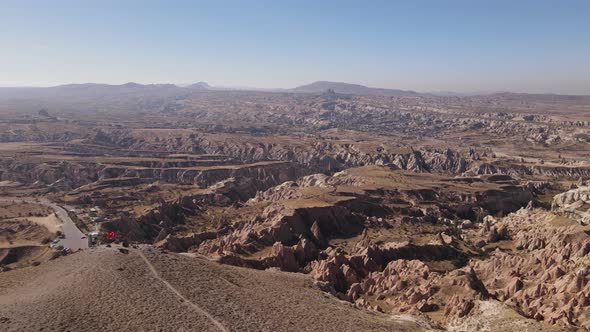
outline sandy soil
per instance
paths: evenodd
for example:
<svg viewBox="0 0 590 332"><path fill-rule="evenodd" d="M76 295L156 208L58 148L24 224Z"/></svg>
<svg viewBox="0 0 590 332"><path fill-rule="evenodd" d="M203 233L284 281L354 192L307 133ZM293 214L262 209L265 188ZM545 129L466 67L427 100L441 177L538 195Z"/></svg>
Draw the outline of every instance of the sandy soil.
<svg viewBox="0 0 590 332"><path fill-rule="evenodd" d="M2 201L6 198L0 198L0 248L5 248L26 245L39 245L45 239L49 239L54 237L56 232L61 229L61 220L54 215L52 210L47 207L40 204L26 203L16 203L9 201Z"/></svg>
<svg viewBox="0 0 590 332"><path fill-rule="evenodd" d="M425 329L411 319L401 318L356 309L312 287L310 279L306 275L266 271L258 271L220 265L206 260L175 254L163 254L143 249L144 258L135 249L124 255L117 248L102 248L84 251L33 267L0 273L0 331L38 331L42 330L77 331L261 331L420 331Z"/></svg>
<svg viewBox="0 0 590 332"><path fill-rule="evenodd" d="M5 248L23 245L40 245L44 239L50 239L54 237L56 233L51 233L47 228L31 221L29 217L25 219L8 219L10 220L0 219L0 248Z"/></svg>
<svg viewBox="0 0 590 332"><path fill-rule="evenodd" d="M23 202L16 203L12 200L22 200L19 198L14 198L2 197L0 200L0 219L9 219L21 217L37 217L46 216L53 212L51 209L41 204L33 203L21 203Z"/></svg>
<svg viewBox="0 0 590 332"><path fill-rule="evenodd" d="M44 217L28 217L27 219L34 223L35 223L48 229L50 232L55 233L62 230L62 223L60 219L54 214L53 213L49 215Z"/></svg>
<svg viewBox="0 0 590 332"><path fill-rule="evenodd" d="M51 259L53 254L52 250L46 246L34 245L14 245L0 248L0 265L4 265L10 268L20 268L29 266L35 262L45 262Z"/></svg>

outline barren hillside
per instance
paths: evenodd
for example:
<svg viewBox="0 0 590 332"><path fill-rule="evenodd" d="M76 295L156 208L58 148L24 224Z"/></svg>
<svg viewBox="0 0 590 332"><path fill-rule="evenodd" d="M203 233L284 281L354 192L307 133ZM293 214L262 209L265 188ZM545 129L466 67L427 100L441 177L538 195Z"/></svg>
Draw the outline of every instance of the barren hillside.
<svg viewBox="0 0 590 332"><path fill-rule="evenodd" d="M406 317L390 317L383 314L357 309L314 288L312 280L305 275L280 272L259 271L222 265L203 259L174 254L162 254L149 249L131 249L126 255L117 249L104 247L74 254L34 267L25 268L0 274L0 328L5 331L56 330L89 331L146 330L255 331L392 331L424 331L426 327Z"/></svg>

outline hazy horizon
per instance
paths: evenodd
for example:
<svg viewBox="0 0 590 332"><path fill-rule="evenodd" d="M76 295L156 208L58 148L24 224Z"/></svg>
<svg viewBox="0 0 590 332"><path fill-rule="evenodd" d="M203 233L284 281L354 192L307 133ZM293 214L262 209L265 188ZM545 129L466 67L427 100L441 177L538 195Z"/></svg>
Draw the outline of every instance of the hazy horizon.
<svg viewBox="0 0 590 332"><path fill-rule="evenodd" d="M180 87L186 87L192 84L203 82L207 83L214 89L240 90L244 91L279 92L283 91L287 92L291 89L317 82L318 81L310 82L296 86L284 88L264 87L243 86L231 85L215 85L205 81L196 81L192 83L154 82L145 82L128 81L124 82L107 83L101 82L81 82L65 83L53 85L0 85L0 88L50 88L62 86L91 84L102 85L111 85L116 86L130 83L134 83L142 85L162 85L171 84ZM541 94L551 94L569 96L590 96L590 93L585 94L565 93L557 93L549 91L542 92L536 91L531 91L527 92L504 90L490 91L478 91L474 90L470 91L431 90L413 90L400 87L387 88L375 86L368 86L366 87L377 89L389 89L396 90L413 91L418 93L440 95L440 96L447 95L472 96L479 95L487 95L503 93ZM333 83L358 84L353 82L341 82L327 81Z"/></svg>
<svg viewBox="0 0 590 332"><path fill-rule="evenodd" d="M0 40L4 48L0 55L0 86L51 86L76 83L122 84L126 82L188 84L204 81L214 86L285 89L320 81L344 82L372 87L432 92L449 91L460 93L489 93L498 91L590 95L590 25L585 22L590 3L582 1L495 1L490 3L467 1L417 1L410 3L398 1L323 1L250 2L230 1L209 2L199 1L89 1L81 2L60 0L51 3L40 1L7 1L0 13Z"/></svg>

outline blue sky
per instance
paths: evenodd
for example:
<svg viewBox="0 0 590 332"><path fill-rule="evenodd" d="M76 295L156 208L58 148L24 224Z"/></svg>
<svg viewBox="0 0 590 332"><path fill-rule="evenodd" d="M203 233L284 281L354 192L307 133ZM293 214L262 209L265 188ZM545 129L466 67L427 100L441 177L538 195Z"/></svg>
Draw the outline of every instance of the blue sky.
<svg viewBox="0 0 590 332"><path fill-rule="evenodd" d="M186 83L205 81L215 85L288 88L318 80L344 81L378 87L409 89L421 91L509 91L590 94L590 1L486 1L482 0L382 1L278 1L173 1L126 1L0 0L0 86L43 85L90 82L121 83L132 81L143 83Z"/></svg>

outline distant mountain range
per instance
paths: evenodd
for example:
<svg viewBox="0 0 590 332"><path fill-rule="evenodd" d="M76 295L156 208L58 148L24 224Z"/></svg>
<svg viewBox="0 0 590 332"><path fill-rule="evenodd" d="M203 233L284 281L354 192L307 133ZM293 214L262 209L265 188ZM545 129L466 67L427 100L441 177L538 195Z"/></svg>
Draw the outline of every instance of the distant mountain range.
<svg viewBox="0 0 590 332"><path fill-rule="evenodd" d="M460 93L444 91L426 93L407 90L378 88L368 87L363 85L339 82L319 81L289 89L256 88L237 86L212 86L202 81L187 85L163 84L142 84L131 82L119 85L93 83L69 84L50 87L0 87L0 97L24 97L33 94L38 96L55 97L65 97L70 95L79 96L101 96L105 98L127 95L138 97L148 96L153 97L159 96L184 95L188 93L210 91L247 91L293 93L321 94L330 91L340 94L383 96L463 96L490 95L503 94L498 92L492 93ZM514 93L517 95L528 95L526 94ZM550 94L538 94L542 95L552 95Z"/></svg>
<svg viewBox="0 0 590 332"><path fill-rule="evenodd" d="M290 89L265 89L242 87L218 87L212 86L205 82L200 82L184 86L169 84L141 84L132 82L119 85L99 84L95 83L73 84L69 84L43 88L0 88L0 90L14 92L18 90L31 92L54 93L63 93L74 92L77 94L91 94L96 93L109 95L113 94L144 93L188 93L196 91L227 91L231 90L242 91L259 91L293 93L303 93L318 94L330 91L341 94L366 95L405 96L415 96L420 94L414 91L410 91L394 89L389 89L373 88L361 85L337 82L320 81Z"/></svg>

